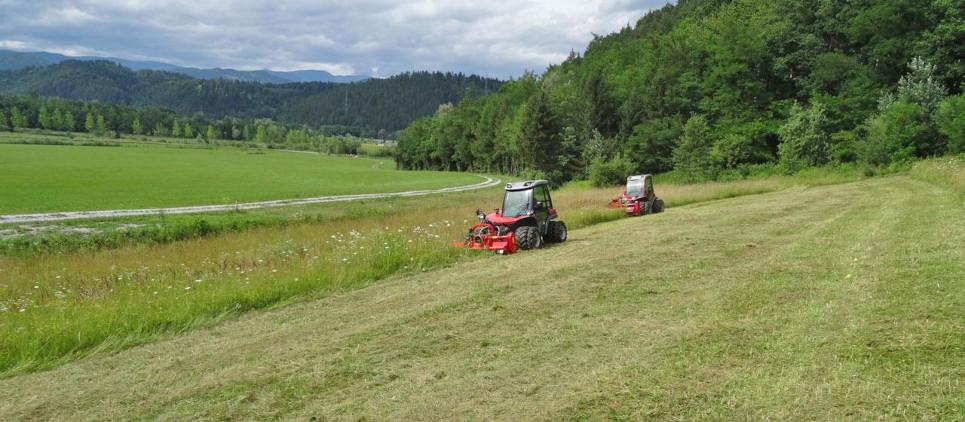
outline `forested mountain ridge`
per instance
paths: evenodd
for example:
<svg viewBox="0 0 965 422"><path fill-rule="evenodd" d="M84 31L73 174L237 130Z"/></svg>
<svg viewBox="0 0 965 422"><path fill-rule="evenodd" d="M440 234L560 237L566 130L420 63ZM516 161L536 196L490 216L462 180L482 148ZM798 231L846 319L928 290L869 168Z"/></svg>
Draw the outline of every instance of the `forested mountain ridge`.
<svg viewBox="0 0 965 422"><path fill-rule="evenodd" d="M29 52L6 50L0 49L0 70L18 70L29 67L50 65L68 60L93 61L106 61L113 62L133 70L158 70L181 74L201 79L222 79L268 83L319 82L336 82L340 83L361 81L371 78L365 75L334 75L328 72L320 70L274 71L266 69L245 71L227 68L205 68L187 67L154 61L131 60L113 57L85 56L65 56L60 54L45 52Z"/></svg>
<svg viewBox="0 0 965 422"><path fill-rule="evenodd" d="M716 177L722 173L772 163L791 169L840 161L864 161L877 164L964 149L960 136L965 99L960 96L965 68L965 0L836 1L832 0L683 0L646 14L635 25L593 40L582 55L575 54L540 75L531 74L503 85L498 93L440 109L435 116L416 121L402 133L397 160L402 168L472 169L517 173L533 171L558 182L597 173L618 175L678 170L695 179Z"/></svg>
<svg viewBox="0 0 965 422"><path fill-rule="evenodd" d="M101 61L88 62L70 60L52 65L0 72L0 94L22 94L59 97L89 101L102 101L125 105L166 107L182 115L190 116L199 113L207 117L268 118L283 122L312 126L341 126L393 131L403 128L416 118L432 114L442 104L458 102L464 98L481 96L499 87L500 81L472 75L431 72L406 73L383 79L375 79L345 84L313 82L307 83L267 84L219 79L204 80L169 72L148 70L134 71L111 62Z"/></svg>

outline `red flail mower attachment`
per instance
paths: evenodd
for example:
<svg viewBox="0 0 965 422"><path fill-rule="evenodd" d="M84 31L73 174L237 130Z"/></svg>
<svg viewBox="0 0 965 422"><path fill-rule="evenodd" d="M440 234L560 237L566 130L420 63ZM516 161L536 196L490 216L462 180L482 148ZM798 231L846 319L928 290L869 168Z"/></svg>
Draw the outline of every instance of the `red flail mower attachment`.
<svg viewBox="0 0 965 422"><path fill-rule="evenodd" d="M615 208L624 209L627 214L635 216L641 215L642 211L641 202L622 193L621 195L611 200L609 204L609 208Z"/></svg>
<svg viewBox="0 0 965 422"><path fill-rule="evenodd" d="M480 221L469 229L466 238L463 242L454 242L453 247L462 247L475 250L489 250L494 251L499 254L511 254L517 252L517 247L514 233L510 232L500 235L496 226L487 220L485 215L479 210L477 210L477 215Z"/></svg>

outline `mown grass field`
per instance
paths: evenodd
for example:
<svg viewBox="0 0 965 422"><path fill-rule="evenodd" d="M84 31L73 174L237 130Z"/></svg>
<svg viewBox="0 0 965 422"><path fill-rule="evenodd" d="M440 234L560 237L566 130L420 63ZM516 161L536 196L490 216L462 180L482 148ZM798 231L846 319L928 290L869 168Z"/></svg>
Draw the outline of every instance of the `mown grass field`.
<svg viewBox="0 0 965 422"><path fill-rule="evenodd" d="M260 150L179 148L147 145L110 147L0 144L0 214L206 205L345 194L394 192L464 185L479 182L479 177L465 173L411 172L396 171L391 158L375 159Z"/></svg>
<svg viewBox="0 0 965 422"><path fill-rule="evenodd" d="M131 248L80 257L51 258L24 273L67 267L66 275L97 264L102 272L138 269L145 274L170 274L185 302L201 291L244 282L237 274L194 281L178 267L224 269L223 256L239 251L250 264L265 256L297 255L254 268L251 279L291 285L295 274L315 274L299 255L299 247L336 249L332 266L345 260L369 259L351 268L377 268L379 253L363 259L354 253L375 245L407 248L398 262L410 267L379 283L332 290L311 300L210 324L116 353L100 353L45 371L13 376L0 381L0 419L260 419L285 418L425 420L456 419L956 419L965 413L965 224L965 202L955 179L965 164L961 159L918 166L909 174L824 186L790 186L772 192L668 208L664 214L594 225L574 230L567 244L507 257L482 256L452 259L446 268L432 269L442 254L434 235L456 234L461 227L413 227L409 216L352 226L359 231L330 238L321 226L227 235L145 250ZM399 246L385 237L407 226ZM403 263L407 257L433 259L422 266ZM439 205L428 220L443 221L446 217ZM584 192L565 201L587 201Z"/></svg>
<svg viewBox="0 0 965 422"><path fill-rule="evenodd" d="M359 202L348 204L324 204L178 218L172 229L150 224L153 218L164 224L175 217L165 216L95 223L119 225L117 236L131 236L118 244L107 243L108 235L73 234L28 236L1 241L1 247L27 246L0 258L0 373L6 375L53 367L98 351L117 350L196 327L207 326L252 310L323 296L336 291L354 288L397 274L434 269L457 261L486 258L449 247L450 242L461 239L473 219L476 207L487 209L500 206L501 186L485 190L444 195ZM660 185L658 192L671 206L776 190L801 185L838 181L842 177L859 178L831 173L826 179L790 177L694 185ZM576 185L555 192L554 201L571 229L622 218L622 212L604 207L619 188L602 189ZM161 241L150 235L179 229L181 222L190 227L208 227L209 231ZM130 233L122 228L134 224L149 224ZM62 226L63 230L102 226ZM33 241L45 246L29 248Z"/></svg>

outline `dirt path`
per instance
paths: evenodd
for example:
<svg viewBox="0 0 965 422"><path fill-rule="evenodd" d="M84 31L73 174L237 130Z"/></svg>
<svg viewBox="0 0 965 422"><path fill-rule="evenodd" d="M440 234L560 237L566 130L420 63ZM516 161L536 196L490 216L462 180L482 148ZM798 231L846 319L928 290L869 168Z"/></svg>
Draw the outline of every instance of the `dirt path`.
<svg viewBox="0 0 965 422"><path fill-rule="evenodd" d="M416 196L467 191L492 187L502 182L498 179L482 176L486 180L475 184L431 190L420 190L386 193L322 196L318 197L276 200L231 204L189 206L183 207L132 209L88 211L76 211L26 214L0 215L0 224L9 223L19 223L42 222L81 219L126 217L165 214L181 214L218 212L299 205L334 202L353 201L383 198Z"/></svg>

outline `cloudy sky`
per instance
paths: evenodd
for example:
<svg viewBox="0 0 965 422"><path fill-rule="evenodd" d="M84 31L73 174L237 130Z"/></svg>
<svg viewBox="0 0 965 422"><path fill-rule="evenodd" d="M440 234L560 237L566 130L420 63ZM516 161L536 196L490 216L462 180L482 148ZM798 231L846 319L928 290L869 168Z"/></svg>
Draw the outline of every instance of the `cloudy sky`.
<svg viewBox="0 0 965 422"><path fill-rule="evenodd" d="M0 0L0 48L50 51L68 55L104 55L130 59L155 60L194 67L228 67L246 70L266 68L275 70L322 69L337 74L369 74L385 76L408 70L437 70L471 72L503 78L517 76L526 70L543 71L547 65L562 61L571 50L581 51L594 33L607 34L633 22L648 10L662 6L668 0L574 0L430 1L359 0L337 1L314 0L287 1L167 0L90 0L86 1Z"/></svg>

